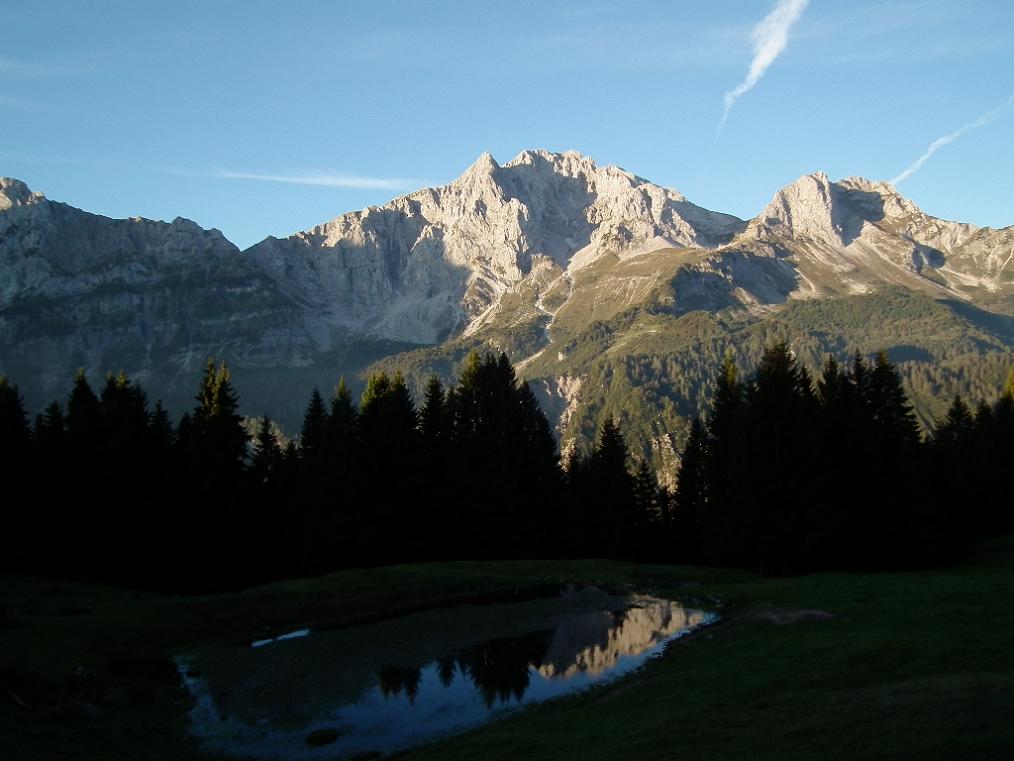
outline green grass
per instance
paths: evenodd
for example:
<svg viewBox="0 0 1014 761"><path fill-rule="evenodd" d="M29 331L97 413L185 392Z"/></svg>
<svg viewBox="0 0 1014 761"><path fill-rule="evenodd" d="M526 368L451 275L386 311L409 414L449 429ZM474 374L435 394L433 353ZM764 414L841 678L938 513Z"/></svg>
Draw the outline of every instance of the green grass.
<svg viewBox="0 0 1014 761"><path fill-rule="evenodd" d="M965 303L939 300L898 287L885 287L869 294L810 300L791 300L758 317L730 311L681 313L674 301L671 278L691 254L668 249L621 262L609 256L576 275L575 294L558 312L551 329L553 343L518 374L534 382L566 376L583 380L575 411L560 439L588 449L606 417L617 418L635 455L648 458L667 480L672 478L673 452L682 449L692 416L707 414L715 377L726 353L731 350L744 378L753 373L766 347L777 340L787 340L802 363L817 376L828 354L847 364L857 350L869 356L883 348L895 364L921 424L929 431L959 393L973 405L994 401L1014 360L1014 317L989 313ZM501 320L468 337L439 346L387 357L376 365L390 372L402 368L418 398L431 371L452 383L468 350L505 350L515 361L543 347L545 316L533 310L533 293L513 294L506 315L519 323L509 327ZM628 292L625 285L642 283Z"/></svg>
<svg viewBox="0 0 1014 761"><path fill-rule="evenodd" d="M0 628L0 675L32 708L20 709L0 691L0 756L9 761L67 758L124 759L203 758L185 732L187 699L165 667L169 656L194 645L250 639L296 628L344 625L484 596L496 597L565 580L633 585L669 595L719 596L726 601L724 622L670 648L666 656L635 675L576 697L534 707L508 719L405 755L411 759L705 758L711 759L991 759L1012 757L1014 742L1014 537L994 543L963 565L931 572L886 574L822 574L783 580L763 580L732 572L599 561L429 564L345 572L318 579L275 584L241 593L199 598L141 595L104 587L5 577L0 595L19 614ZM78 662L94 667L105 687L128 686L133 697L127 706L104 706L97 721L54 708L68 674ZM766 619L767 612L799 608L826 611L834 618L777 625Z"/></svg>

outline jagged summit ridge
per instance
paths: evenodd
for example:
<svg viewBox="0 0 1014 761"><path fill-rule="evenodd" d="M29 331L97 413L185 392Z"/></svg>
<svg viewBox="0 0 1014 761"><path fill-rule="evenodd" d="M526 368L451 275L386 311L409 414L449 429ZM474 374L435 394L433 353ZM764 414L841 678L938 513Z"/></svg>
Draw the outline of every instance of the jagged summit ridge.
<svg viewBox="0 0 1014 761"><path fill-rule="evenodd" d="M607 252L625 256L669 246L714 248L727 242L745 226L741 219L697 207L679 193L650 183L615 166L600 167L582 154L529 150L501 166L490 153L482 154L460 177L441 187L423 189L380 206L344 215L283 240L268 239L247 251L288 290L300 293L317 306L320 320L385 338L432 343L468 326L508 289L522 280L541 257L563 268L581 268Z"/></svg>
<svg viewBox="0 0 1014 761"><path fill-rule="evenodd" d="M762 212L748 224L746 233L731 245L754 250L759 243L790 254L802 281L794 295L803 297L831 293L866 292L885 283L901 284L939 295L974 298L978 292L993 294L1007 290L1012 276L1007 271L1014 244L1014 226L998 230L931 217L888 183L854 176L833 182L822 171L803 176L777 192Z"/></svg>
<svg viewBox="0 0 1014 761"><path fill-rule="evenodd" d="M31 191L27 184L17 179L9 177L0 177L0 211L5 211L14 207L30 205L45 200L44 194Z"/></svg>
<svg viewBox="0 0 1014 761"><path fill-rule="evenodd" d="M980 230L991 230L966 223L948 221L927 215L913 201L901 195L890 183L853 176L832 182L824 172L818 171L803 176L775 193L771 201L748 226L752 235L771 233L798 239L806 238L847 245L859 236L852 234L854 228L861 228L863 223L904 226L903 233L911 235L925 234L928 228L951 232L941 243L947 248L958 246L968 237Z"/></svg>
<svg viewBox="0 0 1014 761"><path fill-rule="evenodd" d="M237 263L245 271L270 281L302 308L303 330L325 351L337 336L355 335L428 344L480 328L504 295L551 270L568 279L609 254L621 261L652 251L675 248L714 252L696 268L704 279L719 277L734 292L753 293L751 308L781 298L867 291L885 281L973 299L978 289L1002 294L1011 275L1014 228L998 231L932 218L886 183L852 177L834 182L822 171L806 175L778 191L759 216L748 222L696 206L678 191L659 186L617 166L603 166L575 151L525 150L503 165L484 152L456 180L339 217L284 239L269 238L247 250ZM179 217L168 224L138 218L114 221L49 201L17 179L0 179L0 203L10 223L0 245L8 252L36 252L33 256L12 255L3 291L8 299L53 291L78 292L109 281L140 287L163 268L205 270L212 259L237 253L221 234ZM777 257L783 264L762 283L754 281L757 256ZM89 271L88 282L74 280L83 271Z"/></svg>
<svg viewBox="0 0 1014 761"><path fill-rule="evenodd" d="M888 188L859 178L836 183L831 181L825 173L819 171L804 176L777 192L772 200L750 224L751 233L758 237L773 235L800 240L808 240L824 244L848 246L861 235L865 223L882 220L885 214L883 197Z"/></svg>

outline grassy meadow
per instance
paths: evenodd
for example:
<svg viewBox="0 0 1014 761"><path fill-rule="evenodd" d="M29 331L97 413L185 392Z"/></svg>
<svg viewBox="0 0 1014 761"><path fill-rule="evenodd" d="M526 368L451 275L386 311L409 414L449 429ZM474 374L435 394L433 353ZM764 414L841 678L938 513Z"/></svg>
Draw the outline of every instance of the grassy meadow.
<svg viewBox="0 0 1014 761"><path fill-rule="evenodd" d="M733 571L596 561L454 562L347 571L316 579L278 583L238 593L200 597L166 596L93 585L11 577L0 579L0 752L4 761L47 761L51 759L211 759L185 732L190 701L178 682L170 657L198 645L258 639L302 627L327 628L378 620L434 606L521 598L566 581L635 588L710 606L719 599L724 621L672 645L663 656L636 674L570 698L536 706L481 729L403 754L406 759L811 759L1000 759L1014 752L1014 537L990 543L961 564L941 570L885 574L820 574L784 579L763 579ZM79 664L95 674L94 705L75 700L70 675Z"/></svg>

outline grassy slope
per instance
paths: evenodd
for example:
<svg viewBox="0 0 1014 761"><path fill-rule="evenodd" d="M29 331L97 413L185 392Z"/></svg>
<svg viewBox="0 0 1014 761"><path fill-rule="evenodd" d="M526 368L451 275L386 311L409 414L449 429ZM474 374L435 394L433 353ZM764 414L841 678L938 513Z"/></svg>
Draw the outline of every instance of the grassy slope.
<svg viewBox="0 0 1014 761"><path fill-rule="evenodd" d="M594 324L566 346L562 359L547 352L524 371L528 377L567 375L585 378L580 399L565 438L575 437L580 445L588 446L605 416L618 417L635 452L648 454L651 441L670 435L677 450L682 447L688 419L695 414L706 414L716 374L726 351L731 351L744 377L753 372L766 346L778 339L787 339L803 363L817 373L829 352L847 364L856 349L868 354L884 348L901 373L905 388L924 424L942 416L956 392L975 402L995 399L1013 359L1014 320L964 306L936 301L926 296L889 288L870 295L787 303L760 319L743 321L701 312L677 315L640 309L629 310L608 322Z"/></svg>
<svg viewBox="0 0 1014 761"><path fill-rule="evenodd" d="M14 623L0 627L0 666L25 700L41 706L53 702L66 675L77 662L93 665L106 685L128 685L134 696L129 706L104 706L100 720L73 717L47 708L20 709L0 693L1 756L9 761L67 758L179 759L200 757L184 733L186 704L172 679L159 674L167 656L196 643L243 639L305 626L339 625L564 579L635 584L674 594L718 594L729 602L724 624L671 648L665 658L611 687L531 709L511 719L409 754L410 759L585 758L922 758L1005 758L1014 745L1014 578L1014 540L997 542L966 566L933 572L880 575L818 575L786 580L758 580L735 573L594 561L434 564L346 572L315 580L277 584L242 593L195 599L136 595L109 588L4 578L2 596L20 610ZM821 609L837 617L778 626L755 615L767 605Z"/></svg>
<svg viewBox="0 0 1014 761"><path fill-rule="evenodd" d="M615 687L531 711L520 717L409 755L413 759L601 758L746 759L1007 759L1014 750L1014 607L1014 543L1009 540L973 568L924 573L881 575L828 575L710 587L733 602L731 620L704 635L673 647L661 662ZM831 620L810 620L780 627L751 614L764 604L821 609L838 616Z"/></svg>
<svg viewBox="0 0 1014 761"><path fill-rule="evenodd" d="M619 263L607 257L577 274L572 297L559 310L551 329L554 343L522 368L518 375L536 382L560 377L583 378L581 393L563 440L589 447L605 417L618 417L632 449L668 473L674 466L669 448L656 445L667 438L675 452L682 448L691 416L706 413L715 376L725 353L731 351L745 376L752 373L766 346L778 339L786 339L803 362L817 374L828 353L847 363L856 349L869 355L883 348L899 369L907 393L926 428L945 413L956 392L974 404L995 399L1014 360L1014 319L953 301L942 301L899 287L886 287L869 294L813 300L790 300L757 317L737 312L684 311L677 302L674 279L680 267L693 259L688 252L665 250ZM418 398L431 371L452 383L469 349L506 351L516 362L544 346L546 317L531 306L534 294L514 294L505 314L515 321L508 326L501 320L468 337L447 344L385 358L373 367L404 371Z"/></svg>

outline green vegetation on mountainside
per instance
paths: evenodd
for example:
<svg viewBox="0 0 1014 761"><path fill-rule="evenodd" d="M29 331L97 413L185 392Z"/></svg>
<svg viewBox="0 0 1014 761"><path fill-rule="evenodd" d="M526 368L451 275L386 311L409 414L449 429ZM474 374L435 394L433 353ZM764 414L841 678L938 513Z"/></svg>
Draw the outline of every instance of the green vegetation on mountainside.
<svg viewBox="0 0 1014 761"><path fill-rule="evenodd" d="M649 457L657 468L672 468L671 455L682 447L691 417L703 414L713 389L712 382L728 351L746 376L752 372L768 344L785 339L805 366L815 373L829 354L846 363L857 350L867 356L884 349L903 377L904 387L926 429L942 416L954 395L959 393L973 404L993 398L1014 362L1014 318L986 312L966 303L937 300L898 286L867 294L835 298L789 301L758 316L724 310L715 314L701 311L679 314L672 304L671 278L659 277L657 287L642 292L643 302L617 311L615 301L608 309L610 318L583 323L593 311L580 303L588 294L579 288L560 310L551 330L553 344L518 371L535 386L561 377L581 378L580 392L563 440L587 448L606 417L618 418L633 450ZM533 340L549 317L531 312L521 335L494 323L471 336L434 347L386 358L375 367L402 370L418 396L430 372L450 380L471 349L505 351L516 363L545 346ZM637 259L610 269L633 267Z"/></svg>

